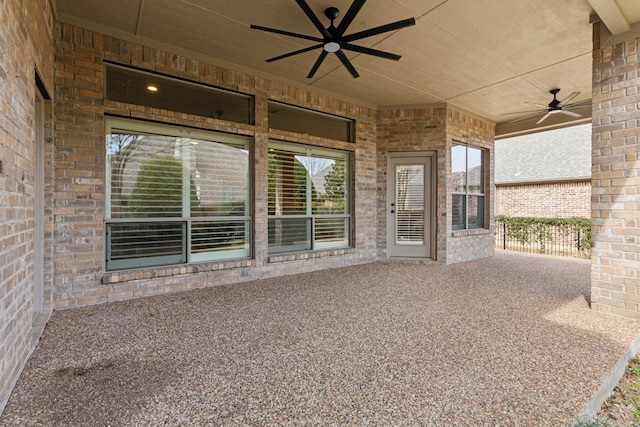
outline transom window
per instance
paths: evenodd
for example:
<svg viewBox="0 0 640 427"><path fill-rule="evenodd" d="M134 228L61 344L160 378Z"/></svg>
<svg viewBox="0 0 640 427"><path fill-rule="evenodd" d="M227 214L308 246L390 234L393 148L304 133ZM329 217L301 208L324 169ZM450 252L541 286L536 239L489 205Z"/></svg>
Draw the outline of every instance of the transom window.
<svg viewBox="0 0 640 427"><path fill-rule="evenodd" d="M453 230L459 230L485 228L485 195L484 164L485 150L462 145L453 145L452 150L452 180L453 184L452 205L452 224Z"/></svg>
<svg viewBox="0 0 640 427"><path fill-rule="evenodd" d="M251 252L250 239L251 222L250 207L249 138L120 119L108 119L106 134L106 223L107 243L106 258L108 270L201 261L208 261L250 257Z"/></svg>
<svg viewBox="0 0 640 427"><path fill-rule="evenodd" d="M348 153L339 151L277 142L271 142L269 146L268 215L269 253L276 253L306 250L349 247L350 243L350 232L351 222L349 196L349 182L350 170Z"/></svg>

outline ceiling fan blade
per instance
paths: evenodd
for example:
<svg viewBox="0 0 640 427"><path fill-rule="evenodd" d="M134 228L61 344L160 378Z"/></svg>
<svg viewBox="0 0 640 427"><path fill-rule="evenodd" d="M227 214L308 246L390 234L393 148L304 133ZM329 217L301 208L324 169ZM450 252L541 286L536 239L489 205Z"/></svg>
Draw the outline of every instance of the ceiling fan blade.
<svg viewBox="0 0 640 427"><path fill-rule="evenodd" d="M545 109L549 108L548 105L544 104L543 104L532 102L525 101L525 102L523 103L528 104L539 106Z"/></svg>
<svg viewBox="0 0 640 427"><path fill-rule="evenodd" d="M337 33L338 37L342 36L355 17L366 1L367 0L354 0L350 7L342 19L340 23L337 28Z"/></svg>
<svg viewBox="0 0 640 427"><path fill-rule="evenodd" d="M306 2L305 0L296 0L296 2L315 26L325 38L331 38L331 35L328 30L324 27L320 21Z"/></svg>
<svg viewBox="0 0 640 427"><path fill-rule="evenodd" d="M581 108L592 107L592 101L593 100L589 99L566 105L563 106L563 109L572 109Z"/></svg>
<svg viewBox="0 0 640 427"><path fill-rule="evenodd" d="M335 54L345 67L350 73L354 79L359 77L358 73L344 53L340 50L338 50Z"/></svg>
<svg viewBox="0 0 640 427"><path fill-rule="evenodd" d="M568 111L564 109L558 111L561 113L572 117L578 118L583 116L577 113L571 112L573 111Z"/></svg>
<svg viewBox="0 0 640 427"><path fill-rule="evenodd" d="M348 50L361 53L392 60L398 61L402 56L370 48L353 45L344 42L341 46L342 49Z"/></svg>
<svg viewBox="0 0 640 427"><path fill-rule="evenodd" d="M515 112L503 113L500 115L511 115L515 114L532 113L541 114L548 110L547 109L541 110L537 109L539 110L528 110ZM537 114L533 114L535 115Z"/></svg>
<svg viewBox="0 0 640 427"><path fill-rule="evenodd" d="M410 26L415 25L415 20L416 19L412 18L407 19L380 26L363 31L355 33L342 37L342 42L346 43L364 38L383 33L403 28Z"/></svg>
<svg viewBox="0 0 640 427"><path fill-rule="evenodd" d="M552 113L553 112L548 112L548 113L544 115L541 119L536 122L536 124L540 124L541 123L549 117Z"/></svg>
<svg viewBox="0 0 640 427"><path fill-rule="evenodd" d="M309 72L307 76L307 78L312 78L315 74L326 57L328 53L327 51L323 50L322 50L316 61Z"/></svg>
<svg viewBox="0 0 640 427"><path fill-rule="evenodd" d="M251 24L249 28L256 29L262 31L280 34L293 37L319 42L323 42L323 39L318 37L309 36L282 30L266 27Z"/></svg>
<svg viewBox="0 0 640 427"><path fill-rule="evenodd" d="M506 122L508 124L519 122L539 115L543 113L541 112L537 112L533 114L532 114L519 118Z"/></svg>
<svg viewBox="0 0 640 427"><path fill-rule="evenodd" d="M565 105L567 103L573 99L581 93L579 92L573 92L559 103L558 105L561 106Z"/></svg>
<svg viewBox="0 0 640 427"><path fill-rule="evenodd" d="M289 57L299 54L307 52L315 49L320 48L324 45L320 44L316 45L302 49L285 54L271 58L266 60L266 62L272 62Z"/></svg>

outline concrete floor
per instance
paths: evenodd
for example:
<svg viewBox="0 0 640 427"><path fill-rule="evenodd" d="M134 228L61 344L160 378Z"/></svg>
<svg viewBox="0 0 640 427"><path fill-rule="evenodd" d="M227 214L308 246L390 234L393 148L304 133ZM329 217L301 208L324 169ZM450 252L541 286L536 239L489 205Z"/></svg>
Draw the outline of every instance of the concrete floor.
<svg viewBox="0 0 640 427"><path fill-rule="evenodd" d="M227 425L294 426L303 425L468 426L565 426L583 413L640 332L640 322L598 313L589 310L590 266L588 261L499 252L495 257L450 266L388 263L370 264L55 312L51 319L0 420L0 426L29 425Z"/></svg>

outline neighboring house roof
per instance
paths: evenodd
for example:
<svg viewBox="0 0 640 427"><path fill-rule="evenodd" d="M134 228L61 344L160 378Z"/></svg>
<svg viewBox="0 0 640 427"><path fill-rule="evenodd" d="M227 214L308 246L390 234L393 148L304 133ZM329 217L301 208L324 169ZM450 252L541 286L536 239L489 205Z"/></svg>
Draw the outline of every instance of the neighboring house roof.
<svg viewBox="0 0 640 427"><path fill-rule="evenodd" d="M567 181L591 179L591 124L570 127L499 140L495 141L495 181L496 185L523 182L558 181Z"/></svg>

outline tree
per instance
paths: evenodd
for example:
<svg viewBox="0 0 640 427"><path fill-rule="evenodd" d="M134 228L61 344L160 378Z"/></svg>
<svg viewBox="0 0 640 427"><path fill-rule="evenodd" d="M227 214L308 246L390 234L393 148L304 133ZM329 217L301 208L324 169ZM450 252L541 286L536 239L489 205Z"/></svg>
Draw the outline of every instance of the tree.
<svg viewBox="0 0 640 427"><path fill-rule="evenodd" d="M183 177L183 166L180 161L170 156L154 156L141 165L137 175L133 190L128 203L130 214L143 217L182 217L183 189L182 183ZM200 203L194 182L190 178L190 206L192 214L199 209Z"/></svg>
<svg viewBox="0 0 640 427"><path fill-rule="evenodd" d="M336 161L333 165L332 169L325 175L325 183L324 188L325 192L326 208L324 213L328 214L333 213L344 213L345 209L346 184L345 169L346 161Z"/></svg>

